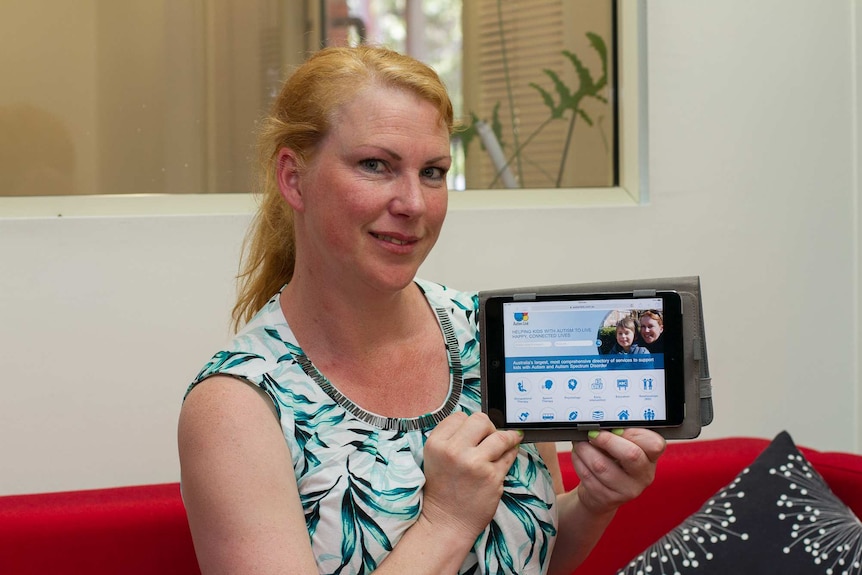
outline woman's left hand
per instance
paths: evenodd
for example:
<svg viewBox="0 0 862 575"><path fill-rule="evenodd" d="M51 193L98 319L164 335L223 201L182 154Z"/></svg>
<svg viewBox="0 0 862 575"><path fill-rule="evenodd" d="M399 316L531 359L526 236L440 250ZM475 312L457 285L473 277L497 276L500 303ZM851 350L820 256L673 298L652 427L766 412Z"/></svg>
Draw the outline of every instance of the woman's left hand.
<svg viewBox="0 0 862 575"><path fill-rule="evenodd" d="M654 479L656 462L665 449L666 441L663 437L650 430L636 428L628 428L620 435L607 431L600 431L597 436L587 441L577 442L573 445L572 454L573 465L580 479L580 484L577 489L578 497L585 508L596 514L604 514L611 513L624 503L638 496Z"/></svg>

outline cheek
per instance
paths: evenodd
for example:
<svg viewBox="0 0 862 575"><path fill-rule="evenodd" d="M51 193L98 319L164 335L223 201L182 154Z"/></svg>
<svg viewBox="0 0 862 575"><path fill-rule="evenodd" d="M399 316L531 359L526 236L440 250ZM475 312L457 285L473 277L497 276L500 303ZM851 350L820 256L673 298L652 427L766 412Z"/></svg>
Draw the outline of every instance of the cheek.
<svg viewBox="0 0 862 575"><path fill-rule="evenodd" d="M432 222L438 228L438 232L446 216L448 207L448 190L444 190L440 193L431 194L426 201L428 220Z"/></svg>

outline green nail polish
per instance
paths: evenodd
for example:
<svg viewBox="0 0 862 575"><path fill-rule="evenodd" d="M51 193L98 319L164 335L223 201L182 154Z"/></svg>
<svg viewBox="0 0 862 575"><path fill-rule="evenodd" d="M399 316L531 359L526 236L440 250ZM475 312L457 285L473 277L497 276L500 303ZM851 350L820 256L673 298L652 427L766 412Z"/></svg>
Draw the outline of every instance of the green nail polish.
<svg viewBox="0 0 862 575"><path fill-rule="evenodd" d="M597 430L592 430L588 432L588 436L590 439L594 439L598 437L599 433L599 431Z"/></svg>
<svg viewBox="0 0 862 575"><path fill-rule="evenodd" d="M624 429L618 428L612 430L612 433L616 434L614 435L622 436L624 432Z"/></svg>

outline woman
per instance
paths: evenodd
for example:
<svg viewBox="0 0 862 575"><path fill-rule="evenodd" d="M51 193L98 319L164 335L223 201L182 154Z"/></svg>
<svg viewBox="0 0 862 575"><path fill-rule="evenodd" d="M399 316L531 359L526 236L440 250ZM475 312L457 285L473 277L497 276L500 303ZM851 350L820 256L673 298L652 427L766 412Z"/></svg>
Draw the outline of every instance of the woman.
<svg viewBox="0 0 862 575"><path fill-rule="evenodd" d="M664 352L663 327L663 318L660 312L653 310L646 310L641 313L640 318L640 337L638 342L641 346L646 348L649 353L656 354Z"/></svg>
<svg viewBox="0 0 862 575"><path fill-rule="evenodd" d="M248 246L234 320L246 324L233 341L200 372L184 401L178 428L183 494L202 573L250 573L568 573L583 560L620 504L636 495L650 482L665 441L653 432L629 429L622 437L605 431L573 448L573 459L583 484L574 491L556 498L551 475L533 445L521 445L518 431L498 431L480 410L475 294L464 294L414 277L437 239L446 213L452 106L435 72L415 60L381 48L324 49L311 57L286 83L259 137L265 177L262 201Z"/></svg>

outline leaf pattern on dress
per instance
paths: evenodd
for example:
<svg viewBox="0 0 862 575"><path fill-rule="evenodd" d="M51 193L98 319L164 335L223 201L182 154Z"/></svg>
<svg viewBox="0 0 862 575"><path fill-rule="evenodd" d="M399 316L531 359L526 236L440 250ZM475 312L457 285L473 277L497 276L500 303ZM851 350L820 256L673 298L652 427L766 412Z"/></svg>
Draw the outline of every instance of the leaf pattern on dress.
<svg viewBox="0 0 862 575"><path fill-rule="evenodd" d="M264 356L254 353L234 351L218 351L213 357L201 370L195 379L195 382L201 381L204 377L232 369L247 362L255 360L263 360Z"/></svg>
<svg viewBox="0 0 862 575"><path fill-rule="evenodd" d="M315 452L330 447L318 431L318 428L326 428L339 425L344 421L345 413L333 404L315 405L314 411L294 410L295 439L302 452L302 468L297 470L300 476L304 475L310 467L315 467L321 464Z"/></svg>
<svg viewBox="0 0 862 575"><path fill-rule="evenodd" d="M504 492L501 502L510 512L518 518L524 527L527 539L532 542L528 560L532 558L537 544L539 545L539 556L542 564L546 563L550 543L556 535L557 531L552 521L545 520L552 505L529 491L529 487L537 481L540 472L539 466L545 467L538 459L531 454L524 462L516 460L504 483ZM537 531L537 526L541 532Z"/></svg>
<svg viewBox="0 0 862 575"><path fill-rule="evenodd" d="M456 410L471 414L481 411L480 351L477 321L478 296L418 280L417 284L437 316L450 357L452 392L445 407L419 418L403 419L373 417L343 396L317 371L302 350L285 320L276 295L246 326L224 350L214 355L194 383L220 372L256 384L273 400L291 456L312 549L320 572L344 575L366 574L376 569L420 514L424 481L422 447L437 421ZM524 445L504 484L504 494L493 521L478 538L457 572L461 575L501 573L538 573L547 570L548 551L555 536L552 483L532 445Z"/></svg>
<svg viewBox="0 0 862 575"><path fill-rule="evenodd" d="M462 393L466 397L476 404L481 405L481 387L479 377L473 378L465 378ZM469 415L474 411L466 408L463 410Z"/></svg>
<svg viewBox="0 0 862 575"><path fill-rule="evenodd" d="M500 527L496 520L492 520L488 528L488 535L485 548L484 556L486 568L486 573L497 575L509 575L517 573L512 556L509 549L505 532Z"/></svg>
<svg viewBox="0 0 862 575"><path fill-rule="evenodd" d="M391 553L393 545L384 528L380 526L374 518L380 515L397 516L412 520L418 516L420 509L418 503L399 508L401 502L410 501L417 492L418 488L399 488L388 490L377 490L368 480L353 473L348 467L348 484L343 496L341 506L342 528L342 563L334 573L341 573L344 568L353 561L358 549L361 560L361 568L357 573L372 572L377 566L376 555L371 549L369 538L373 540L375 546Z"/></svg>
<svg viewBox="0 0 862 575"><path fill-rule="evenodd" d="M320 512L321 504L334 488L341 480L341 476L338 476L330 488L323 490L301 494L300 498L303 508L307 527L310 537L313 538L317 528L320 518Z"/></svg>
<svg viewBox="0 0 862 575"><path fill-rule="evenodd" d="M333 573L338 574L353 562L358 547L360 554L361 562L358 570L352 572L361 573L371 572L378 566L374 555L369 551L369 547L366 543L366 537L372 537L386 552L391 552L392 546L384 531L356 501L353 496L353 488L349 488L345 491L342 501L342 564Z"/></svg>

